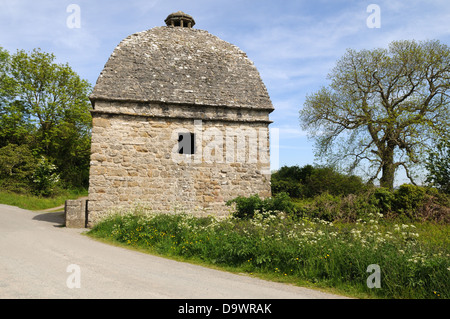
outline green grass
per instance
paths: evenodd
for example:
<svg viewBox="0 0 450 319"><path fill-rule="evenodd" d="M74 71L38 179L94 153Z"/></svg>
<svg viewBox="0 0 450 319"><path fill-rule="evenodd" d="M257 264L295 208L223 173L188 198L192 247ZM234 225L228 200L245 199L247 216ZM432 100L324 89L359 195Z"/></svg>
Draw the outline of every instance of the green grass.
<svg viewBox="0 0 450 319"><path fill-rule="evenodd" d="M62 191L58 195L51 197L40 197L32 195L26 194L18 194L10 192L4 192L0 191L0 204L10 205L29 210L35 211L44 210L64 205L66 199L72 199L78 199L76 198L87 196L88 192L85 190L68 190Z"/></svg>
<svg viewBox="0 0 450 319"><path fill-rule="evenodd" d="M385 220L379 216L372 216L353 224L334 224L319 220L300 219L294 220L283 215L265 216L258 214L252 220L204 218L196 218L185 214L161 215L152 214L142 208L121 214L110 216L95 226L87 235L151 253L199 263L273 280L329 290L337 293L366 298L450 298L450 248L448 244L449 225L419 224L401 224ZM381 288L367 288L367 267L372 264L380 265L381 272Z"/></svg>

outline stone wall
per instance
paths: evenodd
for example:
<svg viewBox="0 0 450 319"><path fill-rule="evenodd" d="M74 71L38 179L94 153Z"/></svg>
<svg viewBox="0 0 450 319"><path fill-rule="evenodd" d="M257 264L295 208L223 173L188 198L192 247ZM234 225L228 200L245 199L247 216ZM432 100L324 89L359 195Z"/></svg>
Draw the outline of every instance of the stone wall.
<svg viewBox="0 0 450 319"><path fill-rule="evenodd" d="M93 116L93 121L88 216L88 226L91 226L112 209L130 206L141 203L158 212L167 212L182 211L199 215L203 214L226 215L229 211L229 207L225 206L225 202L240 195L246 196L256 194L265 197L270 196L270 177L268 113L242 117L254 119L251 121L240 120L240 114L251 111L243 109L208 109L201 112L191 110L181 105L162 105L151 108L131 103L113 104L106 102L97 102ZM194 132L196 140L196 151L194 155L178 154L178 133ZM219 117L218 111L230 113Z"/></svg>

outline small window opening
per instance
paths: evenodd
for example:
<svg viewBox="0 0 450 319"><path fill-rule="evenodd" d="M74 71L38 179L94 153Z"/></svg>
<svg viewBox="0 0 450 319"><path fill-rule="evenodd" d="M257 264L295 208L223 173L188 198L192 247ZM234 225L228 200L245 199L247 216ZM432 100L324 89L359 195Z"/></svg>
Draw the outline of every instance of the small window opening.
<svg viewBox="0 0 450 319"><path fill-rule="evenodd" d="M193 133L179 133L178 138L178 150L179 154L182 154L191 155L195 154L195 134Z"/></svg>

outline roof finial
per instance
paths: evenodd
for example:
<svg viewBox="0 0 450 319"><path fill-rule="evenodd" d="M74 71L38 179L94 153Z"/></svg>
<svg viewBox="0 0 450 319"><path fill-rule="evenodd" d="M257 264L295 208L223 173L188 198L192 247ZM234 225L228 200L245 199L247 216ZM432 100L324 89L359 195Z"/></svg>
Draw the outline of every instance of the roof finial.
<svg viewBox="0 0 450 319"><path fill-rule="evenodd" d="M179 11L169 15L165 20L166 25L170 27L183 27L192 28L195 24L193 17L181 11Z"/></svg>

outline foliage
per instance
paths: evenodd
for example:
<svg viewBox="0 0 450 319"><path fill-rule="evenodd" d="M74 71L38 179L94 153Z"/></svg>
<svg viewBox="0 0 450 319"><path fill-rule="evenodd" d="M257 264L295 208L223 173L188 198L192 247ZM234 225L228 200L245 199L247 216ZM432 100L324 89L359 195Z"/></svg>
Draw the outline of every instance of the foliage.
<svg viewBox="0 0 450 319"><path fill-rule="evenodd" d="M424 188L414 185L408 184L404 184L399 187L399 189L394 192L394 208L398 213L403 214L408 214L414 211L417 207L421 205L422 201L424 198L425 192Z"/></svg>
<svg viewBox="0 0 450 319"><path fill-rule="evenodd" d="M375 190L371 199L371 202L377 207L382 211L380 212L386 213L390 212L392 210L395 197L393 192L387 188L381 187L376 189Z"/></svg>
<svg viewBox="0 0 450 319"><path fill-rule="evenodd" d="M0 184L3 190L7 189L11 191L25 192L29 189L30 182L37 166L37 161L30 150L28 149L26 145L20 145L10 144L0 149Z"/></svg>
<svg viewBox="0 0 450 319"><path fill-rule="evenodd" d="M362 50L358 52L351 49L339 60L329 76L331 84L308 96L299 116L303 127L316 140L317 156L333 164L338 162L346 165L349 171L359 168L367 169L371 180L378 179L381 172L380 183L382 187L393 189L395 172L401 167L414 184L413 168L424 163L426 147L438 136L448 138L450 122L449 97L448 92L450 88L450 47L437 41L416 42L412 41L395 41L390 44L389 49Z"/></svg>
<svg viewBox="0 0 450 319"><path fill-rule="evenodd" d="M227 201L227 206L232 206L232 204L235 204L235 211L233 214L236 218L249 219L253 218L255 212L258 211L263 212L267 214L273 214L280 211L291 213L294 211L294 206L291 202L289 196L285 193L280 193L275 196L264 199L261 199L258 194L247 197L239 196L234 199Z"/></svg>
<svg viewBox="0 0 450 319"><path fill-rule="evenodd" d="M450 139L443 139L437 143L435 150L428 152L428 159L426 165L426 167L429 172L427 179L427 181L438 188L445 193L450 194Z"/></svg>
<svg viewBox="0 0 450 319"><path fill-rule="evenodd" d="M14 84L8 75L10 67L10 56L9 52L0 47L0 107L3 108L13 93L14 89ZM1 111L0 115L3 113Z"/></svg>
<svg viewBox="0 0 450 319"><path fill-rule="evenodd" d="M304 185L314 169L312 165L306 165L302 167L296 166L284 166L282 167L271 175L271 183L272 193L275 194L285 192L292 198L302 198L304 195Z"/></svg>
<svg viewBox="0 0 450 319"><path fill-rule="evenodd" d="M36 169L32 177L33 186L33 193L36 195L48 196L52 194L57 185L60 180L60 176L56 171L57 169L55 165L50 163L48 159L42 156L39 161Z"/></svg>
<svg viewBox="0 0 450 319"><path fill-rule="evenodd" d="M439 244L427 242L419 236L419 230L413 224L386 223L380 214L370 214L353 224L341 223L336 224L317 219L295 219L281 213L266 215L257 211L251 219L238 219L233 217L222 219L211 217L197 218L187 214L154 214L142 207L130 211L112 215L99 223L89 232L90 236L107 239L130 246L169 256L178 256L188 260L197 260L218 266L232 267L239 271L254 274L261 274L293 283L308 282L325 287L332 287L348 291L357 291L368 296L386 298L449 298L450 254L447 235L441 238L445 241ZM367 267L372 264L379 264L381 271L381 289L371 289L367 287Z"/></svg>
<svg viewBox="0 0 450 319"><path fill-rule="evenodd" d="M281 168L276 172L272 174L271 181L272 193L277 194L281 192L286 192L292 198L312 198L326 192L334 196L343 195L356 194L365 189L365 185L360 177L353 175L348 175L340 173L331 167L314 167L311 165L306 165L302 167L294 166L289 167L285 166Z"/></svg>
<svg viewBox="0 0 450 319"><path fill-rule="evenodd" d="M305 186L305 197L312 197L327 192L334 196L343 195L356 194L365 189L365 186L361 178L354 175L348 175L342 174L330 167L319 167L315 168L307 180Z"/></svg>
<svg viewBox="0 0 450 319"><path fill-rule="evenodd" d="M66 64L56 64L54 55L36 49L29 53L21 50L11 55L0 47L0 148L12 144L27 147L38 161L42 155L54 164L66 187L87 187L89 166L90 146L91 117L89 112L90 106L88 97L91 87L87 81L83 80Z"/></svg>
<svg viewBox="0 0 450 319"><path fill-rule="evenodd" d="M280 211L292 216L304 218L317 218L331 222L336 221L354 222L359 219L364 218L369 214L383 214L389 218L412 222L417 221L432 221L440 223L450 223L450 197L434 188L417 186L410 184L404 184L394 191L387 188L363 185L358 192L347 194L343 193L334 195L327 191L321 192L314 196L300 199L296 198L290 198L287 193L276 193L273 198L263 200L257 195L246 197L241 196L229 201L227 205L235 204L233 216L237 218L247 219L252 218L255 211L263 212L269 214ZM275 203L272 207L269 203Z"/></svg>

